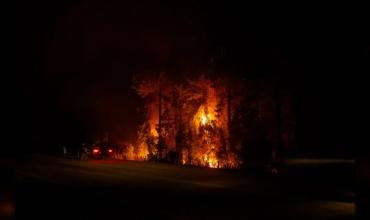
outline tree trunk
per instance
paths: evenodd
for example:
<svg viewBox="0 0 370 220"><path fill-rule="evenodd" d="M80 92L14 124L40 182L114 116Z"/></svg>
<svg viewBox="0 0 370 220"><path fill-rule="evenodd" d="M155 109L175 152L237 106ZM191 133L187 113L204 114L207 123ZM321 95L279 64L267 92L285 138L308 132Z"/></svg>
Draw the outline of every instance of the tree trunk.
<svg viewBox="0 0 370 220"><path fill-rule="evenodd" d="M227 130L228 134L227 139L227 145L229 149L227 150L233 150L233 146L231 144L231 85L230 80L228 80L227 85Z"/></svg>
<svg viewBox="0 0 370 220"><path fill-rule="evenodd" d="M160 76L159 80L159 84L158 101L158 155L159 159L162 159L163 147L162 129L162 95L161 80L161 76Z"/></svg>

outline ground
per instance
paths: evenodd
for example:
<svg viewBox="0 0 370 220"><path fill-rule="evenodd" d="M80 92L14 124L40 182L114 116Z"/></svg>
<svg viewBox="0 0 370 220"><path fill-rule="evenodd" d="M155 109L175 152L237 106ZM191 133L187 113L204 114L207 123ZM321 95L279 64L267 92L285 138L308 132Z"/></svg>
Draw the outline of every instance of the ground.
<svg viewBox="0 0 370 220"><path fill-rule="evenodd" d="M353 189L351 181L352 161L327 161L323 163L312 160L294 160L286 162L283 171L276 177L263 174L258 174L243 170L236 171L185 167L179 165L111 160L96 160L80 161L49 156L34 155L19 161L15 170L15 214L18 219L152 219L278 219L354 219Z"/></svg>

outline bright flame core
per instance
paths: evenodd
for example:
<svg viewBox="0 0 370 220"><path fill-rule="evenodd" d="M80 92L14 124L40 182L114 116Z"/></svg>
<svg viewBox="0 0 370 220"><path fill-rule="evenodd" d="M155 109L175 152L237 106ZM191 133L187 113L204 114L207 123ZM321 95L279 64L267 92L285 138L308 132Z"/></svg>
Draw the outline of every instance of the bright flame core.
<svg viewBox="0 0 370 220"><path fill-rule="evenodd" d="M196 129L199 133L199 129L202 127L209 125L212 127L214 127L216 122L216 114L215 109L213 106L209 106L205 107L204 105L201 105L198 110L196 114L194 116L193 121Z"/></svg>
<svg viewBox="0 0 370 220"><path fill-rule="evenodd" d="M211 168L218 168L218 161L214 153L209 154L211 155L206 155L205 154L204 159L206 166L207 166Z"/></svg>
<svg viewBox="0 0 370 220"><path fill-rule="evenodd" d="M201 119L201 123L203 126L206 125L207 121L208 121L207 116L203 113L202 112Z"/></svg>

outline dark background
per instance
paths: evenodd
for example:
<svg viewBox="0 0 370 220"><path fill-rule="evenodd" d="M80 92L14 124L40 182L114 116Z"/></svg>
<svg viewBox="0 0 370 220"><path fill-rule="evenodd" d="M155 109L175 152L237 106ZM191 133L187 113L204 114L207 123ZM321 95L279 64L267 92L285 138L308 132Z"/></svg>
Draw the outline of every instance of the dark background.
<svg viewBox="0 0 370 220"><path fill-rule="evenodd" d="M154 73L165 71L169 74L181 76L196 75L209 60L221 53L223 64L241 74L247 74L259 77L272 76L290 87L296 98L297 130L302 151L352 155L356 150L355 126L362 118L360 105L366 101L362 75L368 73L369 47L365 12L346 5L268 5L260 6L229 1L161 1L157 2L145 1L24 1L16 0L16 84L10 95L11 105L15 107L12 130L17 148L7 148L11 151L47 151L61 143L67 143L82 139L87 133L110 131L128 141L134 141L140 117L138 110L143 105L131 87L133 74Z"/></svg>

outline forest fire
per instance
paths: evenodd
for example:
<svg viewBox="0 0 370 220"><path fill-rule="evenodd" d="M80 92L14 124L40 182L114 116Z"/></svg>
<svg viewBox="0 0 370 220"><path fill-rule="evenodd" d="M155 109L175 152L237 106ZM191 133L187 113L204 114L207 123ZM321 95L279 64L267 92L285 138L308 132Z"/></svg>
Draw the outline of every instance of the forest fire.
<svg viewBox="0 0 370 220"><path fill-rule="evenodd" d="M235 111L240 107L240 98L234 94L231 102L231 91L226 83L224 83L219 79L214 80L208 79L203 75L195 80L189 80L184 83L176 85L167 79L162 73L158 79L147 79L134 82L134 88L145 101L145 116L144 121L139 130L136 146L130 154L130 158L149 160L168 160L185 165L190 165L214 168L238 168L241 164L241 160L237 155L240 153L236 147L231 145L231 141L234 145L238 144L238 137L233 137L230 133L230 128Z"/></svg>
<svg viewBox="0 0 370 220"><path fill-rule="evenodd" d="M136 143L128 147L121 157L133 160L168 161L178 164L214 168L238 168L247 162L252 162L256 160L271 160L271 154L278 145L283 141L286 146L294 146L294 126L289 96L283 95L280 102L273 85L266 84L259 92L254 86L246 87L246 83L238 79L224 78L208 78L202 75L198 78L186 80L176 83L166 78L163 73L157 77L144 77L140 79L134 79L133 87L144 102L144 107L142 111L142 122L138 130Z"/></svg>

